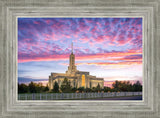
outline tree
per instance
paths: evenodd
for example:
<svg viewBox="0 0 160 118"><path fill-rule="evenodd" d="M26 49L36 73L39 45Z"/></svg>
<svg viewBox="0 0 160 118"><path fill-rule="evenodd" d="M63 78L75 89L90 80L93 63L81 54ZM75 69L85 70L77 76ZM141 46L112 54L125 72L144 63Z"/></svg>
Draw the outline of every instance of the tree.
<svg viewBox="0 0 160 118"><path fill-rule="evenodd" d="M142 86L140 82L138 81L134 84L133 85L133 90L137 92L138 91L142 91Z"/></svg>
<svg viewBox="0 0 160 118"><path fill-rule="evenodd" d="M119 87L119 90L122 91L132 91L132 83L131 85L130 81L121 81L121 83Z"/></svg>
<svg viewBox="0 0 160 118"><path fill-rule="evenodd" d="M37 93L36 87L35 82L34 84L31 80L31 83L29 85L29 92L32 93Z"/></svg>
<svg viewBox="0 0 160 118"><path fill-rule="evenodd" d="M45 88L44 86L44 92L50 91L49 90L48 83Z"/></svg>
<svg viewBox="0 0 160 118"><path fill-rule="evenodd" d="M29 90L27 85L22 83L23 84L19 84L18 82L18 93L28 93L29 91Z"/></svg>
<svg viewBox="0 0 160 118"><path fill-rule="evenodd" d="M62 81L61 90L63 93L68 93L72 92L72 88L70 82L71 81L67 81L69 80L65 77L63 83Z"/></svg>
<svg viewBox="0 0 160 118"><path fill-rule="evenodd" d="M52 91L56 93L60 92L59 91L59 86L57 82L55 81L53 88L53 90Z"/></svg>
<svg viewBox="0 0 160 118"><path fill-rule="evenodd" d="M20 84L18 82L18 93L41 93L49 91L48 85L44 86L43 85L42 83L35 83L31 81L29 84L30 85L22 84L24 83Z"/></svg>
<svg viewBox="0 0 160 118"><path fill-rule="evenodd" d="M72 92L76 92L77 90L76 86L75 88L74 86L72 89Z"/></svg>
<svg viewBox="0 0 160 118"><path fill-rule="evenodd" d="M96 90L97 92L101 90L99 83L98 84L96 88Z"/></svg>
<svg viewBox="0 0 160 118"><path fill-rule="evenodd" d="M85 88L83 87L79 87L78 90L80 92L84 92Z"/></svg>
<svg viewBox="0 0 160 118"><path fill-rule="evenodd" d="M44 91L44 88L42 83L37 83L39 84L35 83L34 83L36 91L36 93L40 93Z"/></svg>
<svg viewBox="0 0 160 118"><path fill-rule="evenodd" d="M94 92L98 91L97 90L96 87L92 87L91 91Z"/></svg>
<svg viewBox="0 0 160 118"><path fill-rule="evenodd" d="M113 92L113 88L112 90L110 87L104 87L104 92Z"/></svg>
<svg viewBox="0 0 160 118"><path fill-rule="evenodd" d="M112 85L115 92L119 91L119 86L120 82L116 80Z"/></svg>
<svg viewBox="0 0 160 118"><path fill-rule="evenodd" d="M142 86L140 82L138 81L132 85L130 82L131 81L117 81L117 80L112 84L113 87L113 91L117 92L118 91L124 91L122 92L127 91L134 91L134 92L138 91L142 91Z"/></svg>

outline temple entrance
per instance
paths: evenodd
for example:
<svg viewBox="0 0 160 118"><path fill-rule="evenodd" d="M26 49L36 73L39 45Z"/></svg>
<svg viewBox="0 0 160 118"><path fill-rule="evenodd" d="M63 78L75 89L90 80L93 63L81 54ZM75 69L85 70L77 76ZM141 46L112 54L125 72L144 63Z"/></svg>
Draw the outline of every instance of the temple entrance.
<svg viewBox="0 0 160 118"><path fill-rule="evenodd" d="M82 82L81 86L84 87L85 87L85 75L83 73L82 78Z"/></svg>

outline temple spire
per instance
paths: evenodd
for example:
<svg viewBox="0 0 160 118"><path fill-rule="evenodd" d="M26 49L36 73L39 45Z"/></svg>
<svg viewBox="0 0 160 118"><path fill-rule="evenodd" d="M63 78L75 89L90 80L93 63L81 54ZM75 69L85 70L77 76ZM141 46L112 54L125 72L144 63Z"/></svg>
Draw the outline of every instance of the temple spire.
<svg viewBox="0 0 160 118"><path fill-rule="evenodd" d="M71 44L71 53L69 59L69 63L68 70L65 72L68 74L74 74L77 70L75 64L75 55L73 53L73 41Z"/></svg>
<svg viewBox="0 0 160 118"><path fill-rule="evenodd" d="M72 51L71 49L71 53L73 53L73 43L72 41L71 47Z"/></svg>

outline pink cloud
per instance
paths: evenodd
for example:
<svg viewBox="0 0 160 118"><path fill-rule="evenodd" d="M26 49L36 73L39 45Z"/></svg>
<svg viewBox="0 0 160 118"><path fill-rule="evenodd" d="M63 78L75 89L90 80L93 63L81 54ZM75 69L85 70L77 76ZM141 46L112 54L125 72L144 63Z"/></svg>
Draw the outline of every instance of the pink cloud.
<svg viewBox="0 0 160 118"><path fill-rule="evenodd" d="M81 54L77 55L76 56L76 60L102 60L110 59L112 57L128 56L132 55L141 54L143 53L139 52L124 52L126 53L120 52L114 52L104 53L92 54L88 54L82 55L81 52L76 52ZM47 53L44 53L46 54L42 56L40 55L35 54L37 53L32 53L28 55L30 56L25 56L25 57L24 59L23 55L24 54L19 52L19 55L22 55L19 59L19 62L35 61L46 61L51 60L49 61L54 60L64 60L68 59L69 55L70 54L56 54L52 55ZM136 64L140 64L140 62L133 62L134 64L138 63ZM125 64L125 62L121 62L118 64ZM109 64L107 63L98 63L102 65L103 64ZM125 60L124 58L120 58L122 59L118 59L121 60ZM132 62L128 62L126 62L129 64ZM126 59L126 61L130 60L128 59ZM111 62L110 64L112 64ZM33 58L30 58L31 57Z"/></svg>
<svg viewBox="0 0 160 118"><path fill-rule="evenodd" d="M51 20L45 20L46 24L50 24L51 22Z"/></svg>
<svg viewBox="0 0 160 118"><path fill-rule="evenodd" d="M34 21L34 24L40 24L40 22L36 21Z"/></svg>

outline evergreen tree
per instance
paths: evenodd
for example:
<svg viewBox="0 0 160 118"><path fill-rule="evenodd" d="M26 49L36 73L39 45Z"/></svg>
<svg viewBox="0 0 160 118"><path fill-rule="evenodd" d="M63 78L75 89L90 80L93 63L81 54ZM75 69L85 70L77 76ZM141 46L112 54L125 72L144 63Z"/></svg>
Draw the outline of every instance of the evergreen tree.
<svg viewBox="0 0 160 118"><path fill-rule="evenodd" d="M61 90L63 93L68 93L72 92L72 88L70 82L71 81L67 81L69 80L65 77L63 83L62 81Z"/></svg>
<svg viewBox="0 0 160 118"><path fill-rule="evenodd" d="M57 82L55 81L53 88L53 92L58 93L59 91L59 86Z"/></svg>
<svg viewBox="0 0 160 118"><path fill-rule="evenodd" d="M96 89L97 92L101 90L99 83L98 84L96 88L97 90Z"/></svg>

